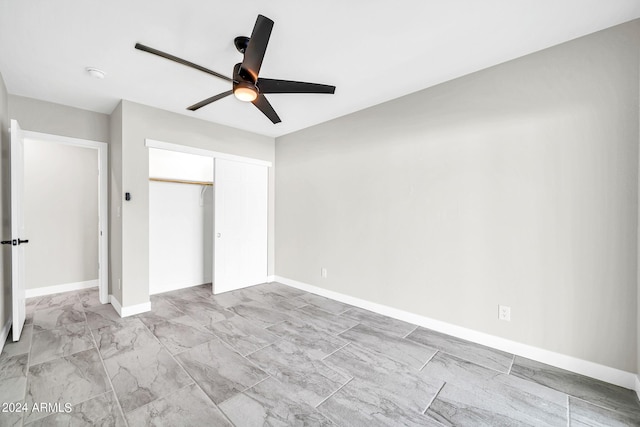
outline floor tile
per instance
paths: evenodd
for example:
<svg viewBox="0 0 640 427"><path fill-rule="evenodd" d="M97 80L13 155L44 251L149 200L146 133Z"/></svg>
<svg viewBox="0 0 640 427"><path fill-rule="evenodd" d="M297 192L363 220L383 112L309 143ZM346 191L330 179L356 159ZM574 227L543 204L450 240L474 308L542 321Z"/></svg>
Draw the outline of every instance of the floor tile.
<svg viewBox="0 0 640 427"><path fill-rule="evenodd" d="M505 352L454 337L431 330L420 327L407 336L407 339L439 350L446 353L466 360L504 373L508 373L513 361L513 355Z"/></svg>
<svg viewBox="0 0 640 427"><path fill-rule="evenodd" d="M280 382L287 385L290 391L289 397L299 402L303 402L314 407L345 384L350 379L330 368L319 360L312 358L305 352L295 345L287 341L279 341L267 347L249 355L248 358L255 363Z"/></svg>
<svg viewBox="0 0 640 427"><path fill-rule="evenodd" d="M69 413L62 412L53 414L29 424L30 427L75 426L99 426L124 427L125 425L120 409L114 396L112 391L103 394L83 402L72 407Z"/></svg>
<svg viewBox="0 0 640 427"><path fill-rule="evenodd" d="M349 344L322 360L326 365L347 377L352 377L358 380L353 387L376 390L380 397L392 401L397 407L416 412L422 413L436 394L441 388L444 382L442 380L421 375L417 375L415 369L408 369L406 365L380 353L368 350L356 344Z"/></svg>
<svg viewBox="0 0 640 427"><path fill-rule="evenodd" d="M21 427L23 424L23 412L4 412L0 414L0 425L4 427Z"/></svg>
<svg viewBox="0 0 640 427"><path fill-rule="evenodd" d="M77 302L78 303L45 309L39 309L34 312L33 322L34 332L53 329L70 324L84 322L85 318L84 311L81 304Z"/></svg>
<svg viewBox="0 0 640 427"><path fill-rule="evenodd" d="M166 319L166 320L171 319L178 317L184 316L186 314L181 311L174 305L169 300L157 295L153 295L150 297L151 307L151 311L140 314L135 317L141 318L150 317L156 318L159 317Z"/></svg>
<svg viewBox="0 0 640 427"><path fill-rule="evenodd" d="M106 326L115 325L123 322L123 318L118 314L111 304L106 304L97 306L87 307L84 310L88 326L93 330Z"/></svg>
<svg viewBox="0 0 640 427"><path fill-rule="evenodd" d="M27 381L28 354L19 354L21 355L10 356L2 359L0 363L0 403L10 403L21 402L24 400Z"/></svg>
<svg viewBox="0 0 640 427"><path fill-rule="evenodd" d="M176 308L192 318L202 325L207 326L219 321L232 317L234 314L223 307L217 304L212 300L205 300L203 299L193 300L181 298L177 298L169 300Z"/></svg>
<svg viewBox="0 0 640 427"><path fill-rule="evenodd" d="M76 304L80 302L77 290L72 292L68 292L49 295L41 296L37 304L36 309L38 311L54 308L60 308L65 306L72 305Z"/></svg>
<svg viewBox="0 0 640 427"><path fill-rule="evenodd" d="M78 292L78 297L83 307L91 307L95 306L102 305L99 298L99 292L98 288L93 288L91 289L85 290Z"/></svg>
<svg viewBox="0 0 640 427"><path fill-rule="evenodd" d="M325 311L329 312L333 314L340 314L345 312L355 307L327 298L313 294L309 293L298 297L302 301L315 306Z"/></svg>
<svg viewBox="0 0 640 427"><path fill-rule="evenodd" d="M267 308L260 304L254 303L246 303L230 307L229 310L239 316L247 318L263 327L267 327L280 322L290 319L290 316L280 311Z"/></svg>
<svg viewBox="0 0 640 427"><path fill-rule="evenodd" d="M320 359L346 345L349 341L336 336L296 319L279 323L266 329L280 337L296 345L305 351L312 357Z"/></svg>
<svg viewBox="0 0 640 427"><path fill-rule="evenodd" d="M301 295L307 294L307 292L276 282L267 283L258 285L246 289L252 289L256 290L260 292L268 292L275 293L288 298L293 298L297 297Z"/></svg>
<svg viewBox="0 0 640 427"><path fill-rule="evenodd" d="M417 371L436 353L435 349L401 338L390 336L385 332L379 329L360 324L339 335L340 337L350 341L356 342L361 346L373 351L378 352L396 360Z"/></svg>
<svg viewBox="0 0 640 427"><path fill-rule="evenodd" d="M12 338L12 332L11 329L4 346L0 355L0 363L4 358L26 353L30 351L32 340L33 325L24 325L21 334L19 341L14 342Z"/></svg>
<svg viewBox="0 0 640 427"><path fill-rule="evenodd" d="M637 397L633 391L594 379L517 356L511 370L511 375L541 384L570 395L612 410L624 412L631 414L640 414L640 404Z"/></svg>
<svg viewBox="0 0 640 427"><path fill-rule="evenodd" d="M121 322L102 327L94 330L93 334L97 343L100 353L105 360L117 355L136 350L141 350L147 347L152 346L158 347L158 341L143 323L139 319L133 318L124 318Z"/></svg>
<svg viewBox="0 0 640 427"><path fill-rule="evenodd" d="M612 427L623 427L640 426L640 413L633 415L616 412L589 403L580 399L569 397L569 412L571 420L569 424L573 427L599 427L603 426Z"/></svg>
<svg viewBox="0 0 640 427"><path fill-rule="evenodd" d="M30 408L35 403L59 403L63 405L67 403L74 405L88 399L104 393L109 389L108 380L96 348L84 351L29 367L29 379L26 398L26 402ZM25 416L25 423L46 416L48 412L31 412Z"/></svg>
<svg viewBox="0 0 640 427"><path fill-rule="evenodd" d="M155 336L167 349L171 354L176 354L217 338L217 337L202 326L190 317L184 316L166 320L160 317L155 318L151 317L144 317L140 319Z"/></svg>
<svg viewBox="0 0 640 427"><path fill-rule="evenodd" d="M442 427L438 423L419 412L408 410L394 403L383 390L371 386L366 382L354 379L318 406L318 410L337 425L355 427L388 426L401 426Z"/></svg>
<svg viewBox="0 0 640 427"><path fill-rule="evenodd" d="M231 318L211 324L208 329L231 347L244 356L262 348L277 341L279 337L260 326L240 316L235 316Z"/></svg>
<svg viewBox="0 0 640 427"><path fill-rule="evenodd" d="M332 314L312 305L307 305L288 313L291 316L301 320L308 324L312 325L318 329L326 331L334 335L341 333L360 323L356 320Z"/></svg>
<svg viewBox="0 0 640 427"><path fill-rule="evenodd" d="M169 353L158 343L141 349L118 354L104 360L105 365L117 397L125 414L157 399L172 393L193 382L184 370L180 367Z"/></svg>
<svg viewBox="0 0 640 427"><path fill-rule="evenodd" d="M270 292L263 292L256 290L253 288L249 288L243 291L253 300L248 305L259 305L271 309L281 311L287 311L295 309L305 305L305 302L298 299L285 297L279 294Z"/></svg>
<svg viewBox="0 0 640 427"><path fill-rule="evenodd" d="M250 295L243 289L234 291L230 291L214 295L211 298L212 300L221 306L226 308L243 303L254 302Z"/></svg>
<svg viewBox="0 0 640 427"><path fill-rule="evenodd" d="M168 396L164 397L126 414L127 421L131 427L144 426L229 426L233 425L223 416L220 411L196 385L191 384Z"/></svg>
<svg viewBox="0 0 640 427"><path fill-rule="evenodd" d="M315 409L309 405L292 400L288 395L288 388L273 378L268 378L253 387L221 403L220 408L236 426L241 427L261 426L265 425L272 426L329 426L333 424Z"/></svg>
<svg viewBox="0 0 640 427"><path fill-rule="evenodd" d="M492 370L443 353L438 353L425 367L421 373L428 378L441 380L446 383L426 412L427 415L448 426L472 425L477 426L516 425L545 426L567 426L567 398L565 394L540 385Z"/></svg>
<svg viewBox="0 0 640 427"><path fill-rule="evenodd" d="M57 328L36 333L33 340L33 344L31 348L31 355L30 364L34 365L68 355L94 348L93 338L88 327L85 322L65 325Z"/></svg>
<svg viewBox="0 0 640 427"><path fill-rule="evenodd" d="M218 404L238 393L254 385L268 376L263 370L239 354L230 349L220 341L214 340L191 349L177 355L176 358L214 403Z"/></svg>
<svg viewBox="0 0 640 427"><path fill-rule="evenodd" d="M386 332L390 335L398 337L403 337L416 328L416 325L405 322L375 313L370 311L357 308L352 308L341 315L350 318L368 326L374 327Z"/></svg>

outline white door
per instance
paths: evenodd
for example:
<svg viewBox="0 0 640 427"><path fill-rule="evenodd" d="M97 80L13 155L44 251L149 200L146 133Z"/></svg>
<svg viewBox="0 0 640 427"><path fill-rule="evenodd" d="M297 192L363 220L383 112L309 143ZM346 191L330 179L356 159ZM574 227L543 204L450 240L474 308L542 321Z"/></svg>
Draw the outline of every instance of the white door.
<svg viewBox="0 0 640 427"><path fill-rule="evenodd" d="M265 166L215 158L214 167L214 273L213 288L215 294L266 282L267 277L267 218L268 168Z"/></svg>
<svg viewBox="0 0 640 427"><path fill-rule="evenodd" d="M17 120L11 120L11 216L12 264L12 336L14 341L18 341L20 337L25 320L26 311L25 296L25 272L24 243L27 243L25 231L23 210L24 182L24 139Z"/></svg>

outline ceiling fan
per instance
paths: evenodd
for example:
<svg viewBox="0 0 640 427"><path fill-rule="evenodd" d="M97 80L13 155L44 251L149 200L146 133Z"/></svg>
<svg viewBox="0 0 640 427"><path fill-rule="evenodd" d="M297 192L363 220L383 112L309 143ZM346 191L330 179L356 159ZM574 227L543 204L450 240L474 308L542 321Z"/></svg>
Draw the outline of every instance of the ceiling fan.
<svg viewBox="0 0 640 427"><path fill-rule="evenodd" d="M313 83L263 78L259 78L259 73L273 26L275 22L262 15L258 15L251 37L240 36L235 38L234 43L237 50L244 55L243 61L235 65L233 71L233 79L196 64L150 47L136 43L135 48L173 61L204 72L233 83L232 89L201 101L187 108L188 110L195 111L214 102L233 94L239 100L252 103L275 124L282 121L264 95L268 94L301 93L335 94L335 86Z"/></svg>

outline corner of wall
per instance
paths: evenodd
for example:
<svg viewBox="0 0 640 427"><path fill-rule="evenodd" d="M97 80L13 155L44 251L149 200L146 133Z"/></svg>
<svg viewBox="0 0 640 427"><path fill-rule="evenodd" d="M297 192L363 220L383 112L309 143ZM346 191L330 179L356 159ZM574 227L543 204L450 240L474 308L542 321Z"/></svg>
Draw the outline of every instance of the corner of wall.
<svg viewBox="0 0 640 427"><path fill-rule="evenodd" d="M2 236L6 236L10 235L10 189L8 184L10 181L10 145L9 132L10 120L8 102L8 93L1 72L0 75L0 149L1 153L0 166L0 225ZM0 321L4 322L6 319L10 319L11 313L11 289L10 266L10 250L8 246L3 245L0 254ZM1 343L4 344L4 338Z"/></svg>

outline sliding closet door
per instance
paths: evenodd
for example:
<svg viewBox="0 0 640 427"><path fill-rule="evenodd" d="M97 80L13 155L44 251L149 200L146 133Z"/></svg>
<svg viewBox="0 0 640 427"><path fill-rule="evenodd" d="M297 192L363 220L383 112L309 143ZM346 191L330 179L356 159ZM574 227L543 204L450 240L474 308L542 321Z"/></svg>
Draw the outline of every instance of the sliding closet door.
<svg viewBox="0 0 640 427"><path fill-rule="evenodd" d="M267 277L267 214L268 168L264 166L216 158L214 169L214 276L213 285L214 293L220 293L265 282Z"/></svg>

